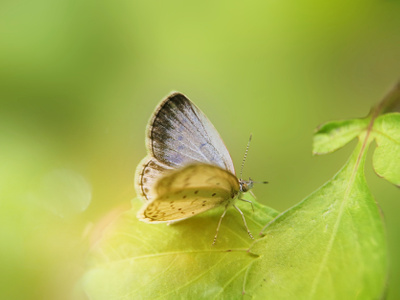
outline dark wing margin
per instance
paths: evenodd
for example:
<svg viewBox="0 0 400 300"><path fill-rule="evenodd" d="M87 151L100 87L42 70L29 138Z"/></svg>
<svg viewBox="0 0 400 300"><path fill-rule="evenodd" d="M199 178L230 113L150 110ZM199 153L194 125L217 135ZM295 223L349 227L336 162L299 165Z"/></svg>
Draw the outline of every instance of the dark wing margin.
<svg viewBox="0 0 400 300"><path fill-rule="evenodd" d="M172 170L170 167L166 166L159 162L151 156L147 156L140 162L136 170L135 179L135 188L138 195L143 199L141 200L149 201L155 198L156 194L153 188L154 184L163 176L167 174Z"/></svg>

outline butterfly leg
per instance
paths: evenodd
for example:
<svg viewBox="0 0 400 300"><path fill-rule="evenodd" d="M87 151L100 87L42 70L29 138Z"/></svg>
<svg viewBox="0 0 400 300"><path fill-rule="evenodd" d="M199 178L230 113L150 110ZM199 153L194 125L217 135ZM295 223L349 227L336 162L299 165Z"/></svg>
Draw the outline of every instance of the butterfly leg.
<svg viewBox="0 0 400 300"><path fill-rule="evenodd" d="M252 201L240 198L238 198L239 200L250 203L252 207L253 213L254 211L254 207Z"/></svg>
<svg viewBox="0 0 400 300"><path fill-rule="evenodd" d="M250 231L248 227L243 213L237 206L233 204L234 208L241 214L245 227L250 237L250 238L254 239L254 238Z"/></svg>
<svg viewBox="0 0 400 300"><path fill-rule="evenodd" d="M214 245L216 242L219 230L222 220L224 217L226 213L229 206L229 202L225 207L225 209L219 220L217 227L216 232L212 245Z"/></svg>

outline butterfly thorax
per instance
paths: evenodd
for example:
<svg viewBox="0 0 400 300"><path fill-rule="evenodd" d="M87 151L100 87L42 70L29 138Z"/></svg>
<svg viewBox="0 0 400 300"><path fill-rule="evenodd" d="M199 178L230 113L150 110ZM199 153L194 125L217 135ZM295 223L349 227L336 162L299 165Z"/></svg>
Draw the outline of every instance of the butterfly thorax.
<svg viewBox="0 0 400 300"><path fill-rule="evenodd" d="M240 190L240 191L244 193L249 191L249 190L253 188L253 183L254 183L252 179L249 178L249 180L245 180L241 179L239 180Z"/></svg>

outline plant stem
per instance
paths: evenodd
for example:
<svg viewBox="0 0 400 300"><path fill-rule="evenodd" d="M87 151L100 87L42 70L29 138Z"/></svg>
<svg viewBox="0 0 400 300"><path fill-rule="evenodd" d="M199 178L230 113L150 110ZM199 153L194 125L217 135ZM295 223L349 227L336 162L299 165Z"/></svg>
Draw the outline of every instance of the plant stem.
<svg viewBox="0 0 400 300"><path fill-rule="evenodd" d="M393 112L400 112L400 80L386 95L374 110L377 114L378 115Z"/></svg>

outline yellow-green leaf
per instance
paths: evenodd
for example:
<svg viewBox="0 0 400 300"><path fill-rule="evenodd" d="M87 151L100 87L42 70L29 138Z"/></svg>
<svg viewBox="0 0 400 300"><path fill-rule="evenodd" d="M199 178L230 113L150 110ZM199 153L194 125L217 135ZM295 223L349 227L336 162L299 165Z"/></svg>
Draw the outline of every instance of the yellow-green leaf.
<svg viewBox="0 0 400 300"><path fill-rule="evenodd" d="M350 120L334 121L328 122L318 127L314 135L313 142L313 154L324 154L333 152L341 148L362 133L362 131L366 129L369 121L369 117L364 119L354 119Z"/></svg>
<svg viewBox="0 0 400 300"><path fill-rule="evenodd" d="M245 289L256 299L380 299L384 291L387 273L386 243L382 221L378 208L365 182L363 167L366 150L360 142L353 155L341 171L330 181L299 204L279 217L266 228L265 237L257 241L249 250L259 257L249 270Z"/></svg>
<svg viewBox="0 0 400 300"><path fill-rule="evenodd" d="M400 113L389 113L391 114L380 115L375 121L373 128L377 145L373 158L373 165L377 174L395 185L400 186Z"/></svg>
<svg viewBox="0 0 400 300"><path fill-rule="evenodd" d="M217 223L222 211L217 209L169 226L165 224L147 224L137 220L136 213L141 203L136 199L133 203L133 209L121 216L117 222L111 225L90 254L90 266L82 281L83 286L90 299L230 299L241 299L247 270L252 262L256 260L257 256L247 251L252 242L243 226L242 217L233 209L229 209L227 214L223 220L216 245L211 246ZM263 226L277 216L277 212L273 210L254 202L254 214L249 203L237 202L245 214L249 228L257 236Z"/></svg>

